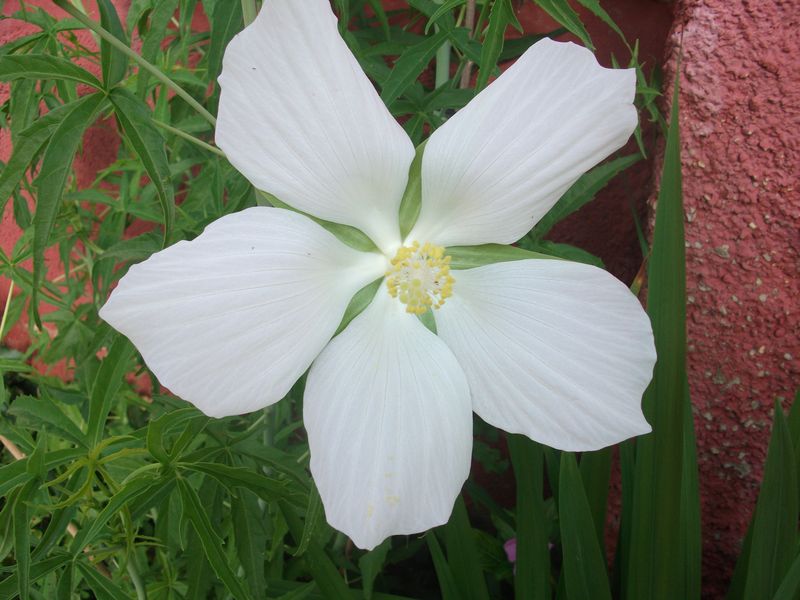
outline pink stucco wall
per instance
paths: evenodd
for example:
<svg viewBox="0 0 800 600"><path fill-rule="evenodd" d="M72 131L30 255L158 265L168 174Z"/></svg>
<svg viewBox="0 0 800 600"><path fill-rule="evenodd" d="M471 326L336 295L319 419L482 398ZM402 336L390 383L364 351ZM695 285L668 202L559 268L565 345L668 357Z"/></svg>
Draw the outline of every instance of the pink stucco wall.
<svg viewBox="0 0 800 600"><path fill-rule="evenodd" d="M630 38L642 40L642 56L650 67L664 63L668 81L674 77L676 49L683 39L683 63L681 99L688 270L689 361L690 381L698 431L704 530L704 589L708 597L719 597L727 582L755 501L765 456L772 403L777 396L788 403L799 385L800 329L798 325L800 197L796 188L800 155L797 133L800 129L800 39L797 35L800 17L796 0L677 0L673 3L653 0L606 0L602 3ZM652 189L653 162L642 162L638 169L614 184L594 202L554 231L555 238L580 245L601 256L612 272L629 282L641 262L630 210L644 211ZM117 146L112 123L103 123L89 133L76 163L80 181L89 183L95 171L113 161ZM601 61L608 65L612 53L623 62L628 58L618 39L591 15L582 14L596 43ZM527 2L520 8L520 19L529 32L550 30L554 23ZM8 252L19 236L8 209L0 222L0 245ZM17 21L0 21L0 43L29 32L29 27ZM19 347L26 343L24 328L16 327L4 342ZM10 150L7 130L0 130L0 159L7 160ZM14 0L4 3L3 14L9 14L19 7ZM5 298L9 284L0 280L0 297ZM0 86L0 102L7 97L8 86ZM48 1L30 3L51 8ZM128 0L114 2L124 8Z"/></svg>
<svg viewBox="0 0 800 600"><path fill-rule="evenodd" d="M683 59L680 97L687 241L689 374L699 445L700 481L703 500L705 590L714 598L724 589L755 502L764 463L773 403L777 397L787 409L800 383L800 256L800 191L797 184L800 171L800 37L800 7L795 0L679 0L669 46L668 79L674 79L675 59L682 35Z"/></svg>

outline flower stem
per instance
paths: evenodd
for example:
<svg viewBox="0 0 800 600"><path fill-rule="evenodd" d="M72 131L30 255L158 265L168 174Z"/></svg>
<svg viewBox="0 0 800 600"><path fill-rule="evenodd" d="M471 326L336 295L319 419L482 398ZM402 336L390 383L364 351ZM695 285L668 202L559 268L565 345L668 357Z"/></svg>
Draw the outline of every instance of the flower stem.
<svg viewBox="0 0 800 600"><path fill-rule="evenodd" d="M204 149L224 158L226 157L225 153L220 149L182 130L170 125L154 119L152 121L155 125L188 141Z"/></svg>
<svg viewBox="0 0 800 600"><path fill-rule="evenodd" d="M173 91L191 106L212 125L216 124L216 118L184 89L165 74L105 29L98 23L92 20L64 0L53 0L54 3L67 12L105 40L114 47L126 55Z"/></svg>

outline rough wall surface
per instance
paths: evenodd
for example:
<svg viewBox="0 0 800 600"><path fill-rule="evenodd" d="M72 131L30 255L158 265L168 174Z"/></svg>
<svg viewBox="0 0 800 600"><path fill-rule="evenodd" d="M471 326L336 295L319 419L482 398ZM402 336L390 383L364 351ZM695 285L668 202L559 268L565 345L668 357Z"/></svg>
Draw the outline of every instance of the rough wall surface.
<svg viewBox="0 0 800 600"><path fill-rule="evenodd" d="M800 37L800 4L795 0L679 0L670 43L673 57L667 67L670 81L674 78L675 59L682 35L683 53L680 100L686 218L688 293L689 376L699 443L700 482L703 499L704 589L707 598L722 597L753 509L762 473L775 399L787 409L800 382L800 300L800 191L797 184L800 167Z"/></svg>

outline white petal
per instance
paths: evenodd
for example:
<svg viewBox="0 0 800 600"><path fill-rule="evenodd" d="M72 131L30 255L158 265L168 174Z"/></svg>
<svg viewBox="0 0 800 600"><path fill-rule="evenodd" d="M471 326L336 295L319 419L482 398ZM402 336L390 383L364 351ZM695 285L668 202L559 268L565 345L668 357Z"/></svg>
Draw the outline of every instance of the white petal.
<svg viewBox="0 0 800 600"><path fill-rule="evenodd" d="M358 547L371 549L390 535L417 533L446 522L469 471L472 440L472 415L468 389L464 374L450 350L414 317L404 312L402 305L380 288L374 302L325 348L310 370L305 390L304 416L311 452L311 471L322 498L329 524L350 536Z"/></svg>
<svg viewBox="0 0 800 600"><path fill-rule="evenodd" d="M468 377L475 412L488 422L509 432L524 434L537 441L562 450L578 451L601 448L651 430L641 411L641 397L650 380L656 357L650 321L639 303L626 286L601 269L582 264L557 260L527 260L495 264L464 271L456 271L453 295L436 314L438 334L454 352Z"/></svg>
<svg viewBox="0 0 800 600"><path fill-rule="evenodd" d="M472 245L486 243L512 243L527 233L579 176L623 145L635 129L638 114L632 104L635 88L635 71L601 68L589 50L571 43L560 43L545 39L535 44L509 69L431 136L425 148L422 166L422 204L420 217L409 238L444 245Z"/></svg>
<svg viewBox="0 0 800 600"><path fill-rule="evenodd" d="M267 0L255 21L231 41L224 56L216 140L234 166L258 188L271 193L289 205L320 218L358 227L384 249L399 243L398 210L414 154L413 145L398 123L393 119L338 32L335 18L326 0Z"/></svg>
<svg viewBox="0 0 800 600"><path fill-rule="evenodd" d="M217 220L192 242L182 241L131 267L100 312L101 317L131 339L162 384L210 416L218 417L250 412L280 400L330 339L355 291L381 275L386 263L381 255L353 251L307 217L286 210L256 207Z"/></svg>

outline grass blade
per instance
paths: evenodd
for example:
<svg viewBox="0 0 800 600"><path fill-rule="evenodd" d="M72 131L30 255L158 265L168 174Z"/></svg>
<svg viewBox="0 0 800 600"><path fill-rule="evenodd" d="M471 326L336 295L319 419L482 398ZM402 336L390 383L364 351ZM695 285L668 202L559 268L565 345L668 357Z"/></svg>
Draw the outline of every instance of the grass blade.
<svg viewBox="0 0 800 600"><path fill-rule="evenodd" d="M448 523L444 528L448 562L461 593L461 598L475 600L481 600L489 598L482 566L480 562L474 533L470 524L466 506L462 496L459 496L455 503L452 515Z"/></svg>

